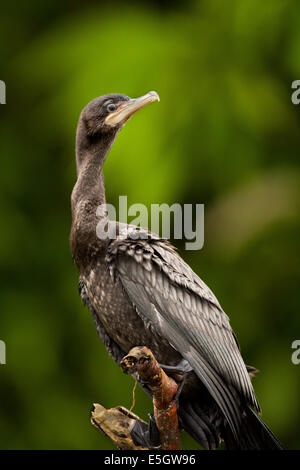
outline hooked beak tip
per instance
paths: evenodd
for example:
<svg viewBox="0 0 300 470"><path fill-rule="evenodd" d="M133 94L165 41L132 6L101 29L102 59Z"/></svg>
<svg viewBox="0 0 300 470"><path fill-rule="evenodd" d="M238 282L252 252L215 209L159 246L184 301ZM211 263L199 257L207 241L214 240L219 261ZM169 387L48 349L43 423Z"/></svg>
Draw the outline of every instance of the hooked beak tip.
<svg viewBox="0 0 300 470"><path fill-rule="evenodd" d="M160 100L158 93L154 91L151 91L146 94L138 98L130 99L122 104L118 109L109 115L107 117L105 120L106 124L112 126L120 125L124 125L135 113L150 103L157 101L159 102Z"/></svg>
<svg viewBox="0 0 300 470"><path fill-rule="evenodd" d="M155 101L156 101L160 102L160 98L157 92L153 91L151 91L147 94L153 96L154 100Z"/></svg>

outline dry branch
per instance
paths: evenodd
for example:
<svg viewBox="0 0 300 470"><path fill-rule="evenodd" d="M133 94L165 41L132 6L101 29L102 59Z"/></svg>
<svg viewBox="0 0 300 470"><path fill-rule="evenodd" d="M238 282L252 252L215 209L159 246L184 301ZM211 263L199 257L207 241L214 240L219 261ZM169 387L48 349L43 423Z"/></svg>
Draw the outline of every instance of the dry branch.
<svg viewBox="0 0 300 470"><path fill-rule="evenodd" d="M131 432L136 421L143 421L133 413L121 406L107 410L101 404L94 404L94 409L92 412L91 421L94 426L110 438L120 450L147 450L146 448L136 445L132 439Z"/></svg>
<svg viewBox="0 0 300 470"><path fill-rule="evenodd" d="M175 397L178 387L175 381L166 375L159 365L151 351L145 347L134 347L122 360L120 364L122 368L123 372L130 374L138 373L141 380L146 383L152 394L155 421L159 432L160 440L160 449L171 450L176 450L181 449L181 443L177 412L177 408ZM146 447L136 446L132 438L131 433L136 420L143 422L140 418L123 407L119 407L107 410L100 405L95 405L91 420L94 425L112 439L119 449L146 449Z"/></svg>

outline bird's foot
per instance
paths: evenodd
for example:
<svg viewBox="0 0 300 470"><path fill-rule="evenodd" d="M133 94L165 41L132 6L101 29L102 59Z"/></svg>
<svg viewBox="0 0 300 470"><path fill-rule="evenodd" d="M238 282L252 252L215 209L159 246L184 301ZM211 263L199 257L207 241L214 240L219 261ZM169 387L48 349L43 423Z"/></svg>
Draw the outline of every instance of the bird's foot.
<svg viewBox="0 0 300 470"><path fill-rule="evenodd" d="M160 365L161 368L166 372L176 373L184 375L189 372L193 371L193 370L188 361L184 359L182 359L176 366L172 366L161 364Z"/></svg>
<svg viewBox="0 0 300 470"><path fill-rule="evenodd" d="M188 373L193 371L193 370L188 361L184 359L182 359L176 366L172 366L160 364L160 366L165 372L172 373L176 373L182 375L182 378L178 385L178 388L176 393L174 397L174 400L178 410L179 406L179 398L184 386L187 376Z"/></svg>
<svg viewBox="0 0 300 470"><path fill-rule="evenodd" d="M131 431L131 436L135 444L152 450L156 450L160 448L160 435L153 415L149 414L149 424L136 420L136 421Z"/></svg>
<svg viewBox="0 0 300 470"><path fill-rule="evenodd" d="M175 402L177 407L177 411L178 413L179 405L179 399L185 383L187 375L187 373L186 371L183 375L182 379L179 383L178 388L173 399Z"/></svg>

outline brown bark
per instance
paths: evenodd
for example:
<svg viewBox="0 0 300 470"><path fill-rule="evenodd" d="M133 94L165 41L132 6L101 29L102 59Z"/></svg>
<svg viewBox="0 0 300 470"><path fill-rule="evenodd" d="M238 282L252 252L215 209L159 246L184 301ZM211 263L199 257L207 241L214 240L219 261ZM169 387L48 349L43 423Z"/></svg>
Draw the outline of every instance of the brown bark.
<svg viewBox="0 0 300 470"><path fill-rule="evenodd" d="M133 413L121 406L107 410L101 404L94 404L94 409L92 412L91 421L94 426L110 438L120 450L148 450L135 444L131 436L131 432L136 420L142 421Z"/></svg>

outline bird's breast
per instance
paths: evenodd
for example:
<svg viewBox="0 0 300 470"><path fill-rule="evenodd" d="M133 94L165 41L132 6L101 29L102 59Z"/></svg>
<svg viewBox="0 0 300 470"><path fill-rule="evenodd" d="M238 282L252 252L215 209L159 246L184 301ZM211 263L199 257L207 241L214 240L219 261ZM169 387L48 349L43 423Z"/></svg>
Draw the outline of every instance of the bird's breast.
<svg viewBox="0 0 300 470"><path fill-rule="evenodd" d="M171 365L176 364L181 356L169 345L167 341L159 337L155 332L146 327L143 321L137 313L135 308L131 302L119 279L114 279L111 275L103 255L86 273L81 275L88 298L91 303L108 335L118 344L123 351L128 352L132 348L136 346L146 346L150 348L160 362L167 363Z"/></svg>

